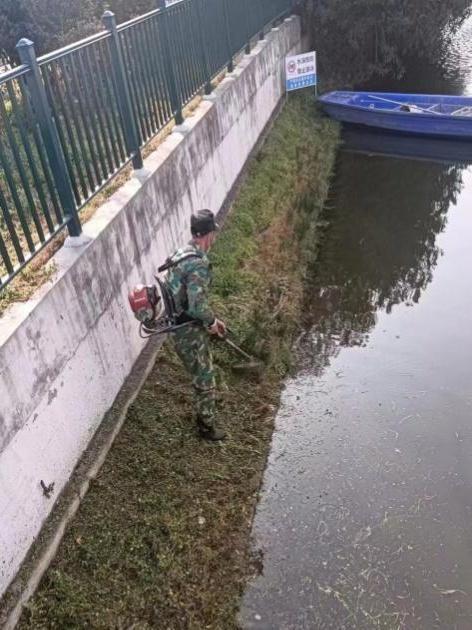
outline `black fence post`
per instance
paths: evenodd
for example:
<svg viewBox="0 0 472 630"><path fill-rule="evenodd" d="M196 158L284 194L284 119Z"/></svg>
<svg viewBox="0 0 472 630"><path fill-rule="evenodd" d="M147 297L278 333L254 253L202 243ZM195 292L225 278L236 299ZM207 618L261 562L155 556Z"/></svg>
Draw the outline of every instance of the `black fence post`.
<svg viewBox="0 0 472 630"><path fill-rule="evenodd" d="M78 213L73 190L55 122L53 118L37 59L33 42L24 38L18 42L16 47L21 63L29 67L30 73L25 77L25 81L31 106L36 115L47 155L52 175L62 207L70 236L75 237L80 236L82 229Z"/></svg>
<svg viewBox="0 0 472 630"><path fill-rule="evenodd" d="M233 48L231 38L230 20L229 15L229 11L228 4L229 0L223 0L223 4L225 24L226 38L227 48L229 61L227 67L228 73L232 73L234 71Z"/></svg>
<svg viewBox="0 0 472 630"><path fill-rule="evenodd" d="M249 13L250 9L249 8L249 4L248 0L244 0L245 15L246 37L247 44L246 42L245 54L249 55L251 52L251 41L252 35L250 27Z"/></svg>
<svg viewBox="0 0 472 630"><path fill-rule="evenodd" d="M257 0L257 2L259 9L259 21L261 26L261 30L259 32L259 40L263 41L265 37L265 33L264 29L265 25L264 15L263 4L263 0Z"/></svg>
<svg viewBox="0 0 472 630"><path fill-rule="evenodd" d="M277 27L281 22L281 13L279 12L274 19L271 20L271 24L272 28L277 28ZM291 0L288 0L288 6L290 6L291 2Z"/></svg>
<svg viewBox="0 0 472 630"><path fill-rule="evenodd" d="M163 22L162 27L158 29L162 38L162 44L164 56L164 71L168 78L169 95L171 103L171 107L174 114L176 124L181 125L184 121L182 110L182 99L180 95L178 80L173 65L168 30L168 13L166 9L166 0L157 0L157 8L162 10L162 18Z"/></svg>
<svg viewBox="0 0 472 630"><path fill-rule="evenodd" d="M213 87L211 81L211 74L208 51L205 40L204 21L202 17L202 4L203 0L193 0L196 2L197 14L199 37L201 45L201 50L202 58L204 66L206 83L205 84L205 94L208 95L212 93Z"/></svg>
<svg viewBox="0 0 472 630"><path fill-rule="evenodd" d="M115 80L117 87L117 99L124 127L124 131L126 146L127 150L133 159L133 167L138 170L143 168L143 162L139 142L139 136L137 126L132 107L130 91L128 80L126 72L123 53L119 36L117 29L116 16L110 11L106 11L102 18L103 23L105 27L109 32L111 36L110 43L112 70L115 76Z"/></svg>

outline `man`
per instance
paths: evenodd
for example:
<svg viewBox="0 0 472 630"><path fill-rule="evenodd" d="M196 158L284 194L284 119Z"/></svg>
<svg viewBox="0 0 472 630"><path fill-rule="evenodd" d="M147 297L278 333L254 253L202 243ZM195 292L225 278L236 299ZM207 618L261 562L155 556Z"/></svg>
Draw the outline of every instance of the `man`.
<svg viewBox="0 0 472 630"><path fill-rule="evenodd" d="M201 437L210 441L223 440L226 436L225 431L216 424L216 385L210 343L210 336L223 336L227 333L225 324L215 316L209 304L209 293L212 277L211 267L207 253L215 241L217 226L214 215L210 210L202 210L191 217L191 227L192 239L187 246L179 250L171 257L166 265L168 269L167 283L174 299L179 323L197 319L198 324L193 324L176 331L173 335L176 350L186 369L192 377L195 398L197 423Z"/></svg>

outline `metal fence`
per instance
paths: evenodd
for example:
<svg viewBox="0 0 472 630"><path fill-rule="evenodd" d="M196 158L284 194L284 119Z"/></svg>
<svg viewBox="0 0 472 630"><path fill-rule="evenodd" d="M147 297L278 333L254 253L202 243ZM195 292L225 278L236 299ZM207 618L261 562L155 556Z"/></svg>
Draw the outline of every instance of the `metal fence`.
<svg viewBox="0 0 472 630"><path fill-rule="evenodd" d="M46 245L66 227L73 237L81 234L79 211L131 161L136 169L142 166L141 148L174 118L177 124L183 122L182 109L201 91L212 92L212 79L224 70L233 72L233 58L244 49L249 52L252 40L289 12L292 0L181 0L165 8L165 0L157 0L158 6L156 10L118 26L112 13L106 12L103 18L106 31L37 59L33 43L22 39L17 47L22 65L0 76L0 291Z"/></svg>

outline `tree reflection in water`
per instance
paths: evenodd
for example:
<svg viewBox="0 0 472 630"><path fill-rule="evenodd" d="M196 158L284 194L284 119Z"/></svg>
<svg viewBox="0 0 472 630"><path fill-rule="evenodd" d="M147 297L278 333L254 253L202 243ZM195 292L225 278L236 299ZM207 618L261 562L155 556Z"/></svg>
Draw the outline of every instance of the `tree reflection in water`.
<svg viewBox="0 0 472 630"><path fill-rule="evenodd" d="M329 364L330 358L338 354L341 348L365 344L376 322L376 314L380 309L390 313L395 305L402 304L412 306L420 300L422 294L432 279L441 251L437 244L437 237L445 229L448 211L455 202L462 187L462 166L377 157L373 158L345 153L340 158L337 175L332 192L334 207L325 210L324 217L326 224L318 258L307 293L306 308L310 332L302 339L302 363L308 360L311 370L320 373Z"/></svg>

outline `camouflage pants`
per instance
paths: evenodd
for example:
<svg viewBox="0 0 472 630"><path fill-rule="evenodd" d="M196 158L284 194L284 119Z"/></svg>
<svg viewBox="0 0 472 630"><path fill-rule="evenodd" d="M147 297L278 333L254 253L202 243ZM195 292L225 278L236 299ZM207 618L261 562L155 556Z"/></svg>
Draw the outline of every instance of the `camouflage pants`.
<svg viewBox="0 0 472 630"><path fill-rule="evenodd" d="M210 343L210 337L207 331L201 327L189 326L174 333L174 344L178 355L191 377L195 396L197 418L210 428L214 425L216 402L216 385Z"/></svg>

